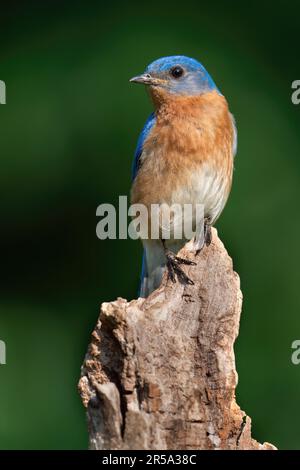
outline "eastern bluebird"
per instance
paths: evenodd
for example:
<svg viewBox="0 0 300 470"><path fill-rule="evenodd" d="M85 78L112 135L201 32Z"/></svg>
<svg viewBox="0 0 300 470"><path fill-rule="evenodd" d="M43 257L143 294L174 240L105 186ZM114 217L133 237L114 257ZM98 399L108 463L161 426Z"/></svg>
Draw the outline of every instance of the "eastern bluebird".
<svg viewBox="0 0 300 470"><path fill-rule="evenodd" d="M145 205L150 212L151 204L190 204L194 207L197 203L204 206L204 243L209 244L211 239L210 227L216 222L226 203L231 188L234 158L237 145L237 135L234 118L229 111L227 102L202 64L194 59L183 56L172 56L158 59L149 65L143 74L131 79L130 81L146 85L149 89L155 110L148 118L138 140L133 167L133 178L131 194L131 202ZM162 274L167 266L169 278L175 283L177 277L180 282L192 283L181 267L186 264L196 264L188 260L176 256L177 252L188 240L176 240L171 237L168 241L161 237L157 240L142 238L144 250L140 295L145 298L160 285ZM199 240L194 240L196 252L203 248L199 244Z"/></svg>

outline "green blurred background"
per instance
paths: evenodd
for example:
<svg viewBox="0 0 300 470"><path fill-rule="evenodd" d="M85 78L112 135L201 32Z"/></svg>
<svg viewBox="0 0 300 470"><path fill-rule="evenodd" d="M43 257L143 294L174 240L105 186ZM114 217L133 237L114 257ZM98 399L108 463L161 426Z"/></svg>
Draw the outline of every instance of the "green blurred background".
<svg viewBox="0 0 300 470"><path fill-rule="evenodd" d="M263 2L201 1L141 2L12 1L0 10L0 78L7 84L7 105L0 105L1 193L1 293L0 338L7 344L7 364L0 367L0 449L75 449L88 447L85 414L76 390L81 365L92 328L96 322L100 303L119 297L135 298L139 278L141 247L138 241L99 241L95 234L97 206L104 202L116 204L120 195L129 194L131 161L139 131L152 107L142 87L131 86L127 79L143 70L149 62L163 55L186 54L203 62L228 100L238 125L239 145L232 194L218 225L219 233L234 261L234 266L240 276L244 299L240 333L235 349L239 376L238 403L253 418L253 435L258 440L271 442L279 447L300 449L299 417L300 367L291 364L291 342L300 338L300 220L298 209L300 194L300 106L291 104L291 82L300 78L300 67L297 48L299 42L300 8L298 1Z"/></svg>

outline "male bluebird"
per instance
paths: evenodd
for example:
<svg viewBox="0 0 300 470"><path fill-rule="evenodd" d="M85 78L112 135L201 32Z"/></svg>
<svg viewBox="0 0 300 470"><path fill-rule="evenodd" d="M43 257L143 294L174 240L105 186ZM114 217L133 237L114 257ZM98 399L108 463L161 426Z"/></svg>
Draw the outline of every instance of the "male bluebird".
<svg viewBox="0 0 300 470"><path fill-rule="evenodd" d="M236 152L237 136L234 119L228 108L227 102L204 67L194 59L183 56L172 56L158 59L149 65L143 74L131 79L131 82L145 84L149 89L155 111L150 115L139 137L134 159L131 197L132 203L144 204L151 214L151 204L191 204L193 208L197 204L202 204L204 208L204 239L206 244L210 244L211 236L210 227L216 222L226 203L231 188L234 156ZM183 283L192 283L181 267L186 264L196 264L186 259L180 258L175 255L187 240L164 239L143 239L144 251L140 296L145 297L160 285L162 274L167 266L169 278L175 283L176 277ZM195 248L198 252L204 245L195 240Z"/></svg>

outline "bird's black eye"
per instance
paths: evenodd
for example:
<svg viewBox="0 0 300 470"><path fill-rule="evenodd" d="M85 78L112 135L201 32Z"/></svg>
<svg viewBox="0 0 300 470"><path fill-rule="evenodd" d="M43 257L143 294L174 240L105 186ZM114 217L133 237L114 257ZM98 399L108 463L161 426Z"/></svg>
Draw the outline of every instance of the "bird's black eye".
<svg viewBox="0 0 300 470"><path fill-rule="evenodd" d="M171 68L170 73L172 76L172 77L176 78L176 79L181 77L183 74L184 73L184 69L183 68L179 66L174 66L176 67Z"/></svg>

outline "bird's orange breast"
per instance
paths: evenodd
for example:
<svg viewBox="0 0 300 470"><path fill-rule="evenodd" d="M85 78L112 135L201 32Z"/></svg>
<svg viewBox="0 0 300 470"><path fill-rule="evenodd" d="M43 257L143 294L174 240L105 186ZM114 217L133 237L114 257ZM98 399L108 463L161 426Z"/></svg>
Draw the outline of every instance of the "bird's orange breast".
<svg viewBox="0 0 300 470"><path fill-rule="evenodd" d="M225 98L215 91L199 96L167 96L162 91L160 96L152 96L156 107L156 123L145 141L141 158L141 166L132 186L132 203L141 203L147 206L153 203L159 204L163 202L170 204L183 201L174 201L174 196L186 188L187 195L193 192L192 183L193 176L199 174L199 181L205 181L205 172L218 175L220 179L220 191L224 192L223 198L227 198L231 185L233 165L233 152L234 130L232 118Z"/></svg>

